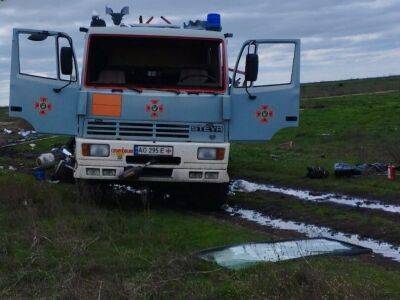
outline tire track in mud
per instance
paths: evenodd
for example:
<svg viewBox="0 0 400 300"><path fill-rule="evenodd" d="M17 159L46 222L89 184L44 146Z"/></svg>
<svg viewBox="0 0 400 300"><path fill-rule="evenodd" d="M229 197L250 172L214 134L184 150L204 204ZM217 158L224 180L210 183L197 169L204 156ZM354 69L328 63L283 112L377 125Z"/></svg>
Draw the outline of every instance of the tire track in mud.
<svg viewBox="0 0 400 300"><path fill-rule="evenodd" d="M339 206L346 206L358 208L362 208L384 212L398 214L400 214L400 206L385 204L377 200L371 200L332 193L314 193L308 190L297 189L280 187L272 185L255 183L244 180L237 180L231 183L230 189L231 193L238 192L250 193L258 191L263 191L270 192L287 196L290 196L303 201L318 203L329 203L336 204Z"/></svg>
<svg viewBox="0 0 400 300"><path fill-rule="evenodd" d="M225 208L225 212L231 216L236 217L255 223L259 225L281 230L288 230L303 234L310 238L321 237L334 239L371 249L374 253L390 259L396 262L400 262L400 248L384 241L377 240L369 238L363 238L356 234L350 234L337 231L327 227L308 224L300 222L288 221L267 216L260 212L254 210L242 208L234 208L229 206Z"/></svg>

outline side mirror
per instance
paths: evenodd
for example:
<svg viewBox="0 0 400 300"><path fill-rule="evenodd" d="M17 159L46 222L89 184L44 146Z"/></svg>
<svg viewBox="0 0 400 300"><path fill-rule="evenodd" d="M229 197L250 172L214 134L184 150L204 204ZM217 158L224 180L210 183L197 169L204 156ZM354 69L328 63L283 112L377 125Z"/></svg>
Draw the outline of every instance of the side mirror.
<svg viewBox="0 0 400 300"><path fill-rule="evenodd" d="M257 80L258 74L259 62L259 58L257 54L247 54L246 58L245 75L245 81L248 81L253 82Z"/></svg>
<svg viewBox="0 0 400 300"><path fill-rule="evenodd" d="M64 75L72 75L73 69L73 52L71 47L62 47L60 53L60 57L61 73Z"/></svg>

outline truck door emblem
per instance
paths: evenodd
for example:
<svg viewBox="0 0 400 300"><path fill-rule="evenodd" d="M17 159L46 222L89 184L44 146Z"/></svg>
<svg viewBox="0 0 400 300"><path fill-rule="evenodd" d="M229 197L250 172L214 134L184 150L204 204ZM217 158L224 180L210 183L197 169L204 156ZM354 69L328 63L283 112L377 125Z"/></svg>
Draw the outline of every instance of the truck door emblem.
<svg viewBox="0 0 400 300"><path fill-rule="evenodd" d="M152 118L154 119L158 119L160 112L161 114L164 110L164 108L163 104L161 104L159 100L153 99L147 104L146 105L146 112L149 112Z"/></svg>
<svg viewBox="0 0 400 300"><path fill-rule="evenodd" d="M260 122L265 124L269 122L269 121L273 116L274 112L273 111L268 105L264 104L262 104L256 112L256 116L260 121Z"/></svg>
<svg viewBox="0 0 400 300"><path fill-rule="evenodd" d="M37 111L38 109L40 115L42 116L47 114L47 112L52 110L52 105L48 100L46 97L40 97L40 98L39 102L35 102L34 106Z"/></svg>

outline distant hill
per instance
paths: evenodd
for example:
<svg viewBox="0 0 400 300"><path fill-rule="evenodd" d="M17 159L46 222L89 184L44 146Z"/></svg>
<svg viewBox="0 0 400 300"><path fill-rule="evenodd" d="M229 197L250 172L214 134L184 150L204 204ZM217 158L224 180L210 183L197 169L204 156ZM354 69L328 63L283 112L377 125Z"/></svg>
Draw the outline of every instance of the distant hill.
<svg viewBox="0 0 400 300"><path fill-rule="evenodd" d="M352 94L372 93L389 91L393 91L395 90L400 91L400 76L389 76L387 77L367 78L359 79L355 79L336 81L332 81L309 83L302 84L301 89L301 98L314 98L323 97L338 96Z"/></svg>

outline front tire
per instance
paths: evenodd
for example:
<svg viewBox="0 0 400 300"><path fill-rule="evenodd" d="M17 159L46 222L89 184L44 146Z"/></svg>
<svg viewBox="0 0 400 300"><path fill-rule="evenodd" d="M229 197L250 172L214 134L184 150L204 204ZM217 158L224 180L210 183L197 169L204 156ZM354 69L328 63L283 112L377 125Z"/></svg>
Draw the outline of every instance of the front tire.
<svg viewBox="0 0 400 300"><path fill-rule="evenodd" d="M105 199L106 193L106 185L100 182L94 181L95 180L76 179L76 184L78 196L78 201L80 202L84 202L92 204L103 204Z"/></svg>
<svg viewBox="0 0 400 300"><path fill-rule="evenodd" d="M223 205L227 203L228 198L228 194L229 184L227 183L220 184L203 184L195 188L191 193L191 197L193 205L197 208L204 210L215 211L220 210Z"/></svg>

